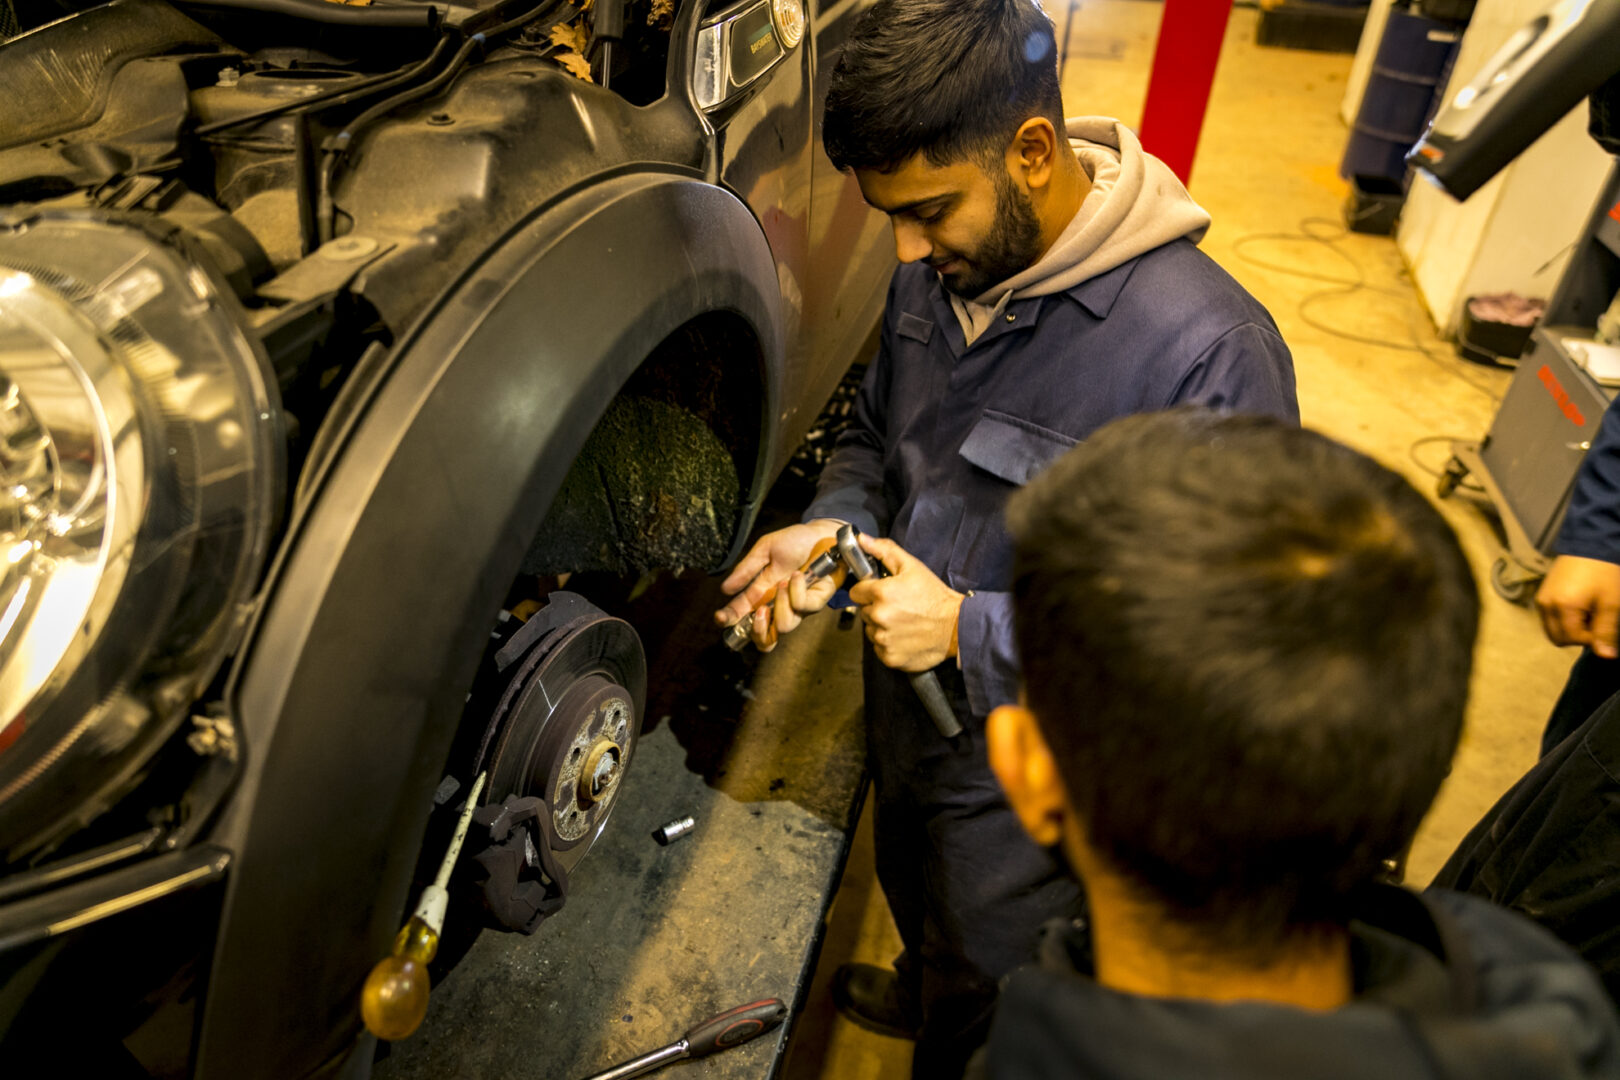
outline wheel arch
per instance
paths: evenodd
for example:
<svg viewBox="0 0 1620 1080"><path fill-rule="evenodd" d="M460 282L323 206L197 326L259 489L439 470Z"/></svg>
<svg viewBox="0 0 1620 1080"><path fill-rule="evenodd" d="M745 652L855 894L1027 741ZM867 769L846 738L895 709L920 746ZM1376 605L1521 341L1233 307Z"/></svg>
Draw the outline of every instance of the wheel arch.
<svg viewBox="0 0 1620 1080"><path fill-rule="evenodd" d="M719 320L757 345L751 357L733 359L753 387L754 433L732 439L739 455L751 440L756 460L739 513L739 538L766 483L783 373L783 317L772 255L753 214L724 189L683 176L638 174L613 178L573 195L519 228L458 282L396 348L390 373L355 421L285 543L231 687L245 754L241 783L212 838L236 852L199 1044L198 1076L300 1076L345 1051L356 1025L359 984L397 930L430 803L491 619L564 477L598 420L647 357L693 319Z"/></svg>
<svg viewBox="0 0 1620 1080"><path fill-rule="evenodd" d="M763 404L767 400L763 345L747 320L732 310L709 310L686 321L661 340L618 391L573 462L523 563L525 572L542 575L601 570L634 576L656 569L717 569L733 557L757 510L757 491L769 482Z"/></svg>

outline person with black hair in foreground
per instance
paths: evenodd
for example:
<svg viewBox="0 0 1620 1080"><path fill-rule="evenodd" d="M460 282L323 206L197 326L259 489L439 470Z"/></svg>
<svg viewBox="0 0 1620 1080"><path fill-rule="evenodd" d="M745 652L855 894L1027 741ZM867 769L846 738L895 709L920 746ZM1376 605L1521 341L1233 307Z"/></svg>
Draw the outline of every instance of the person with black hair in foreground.
<svg viewBox="0 0 1620 1080"><path fill-rule="evenodd" d="M893 576L850 590L866 625L865 702L879 878L906 949L894 970L846 964L834 984L842 1007L857 1021L894 1035L920 1035L913 1074L935 1080L958 1074L983 1031L997 979L1031 955L1040 923L1077 905L1077 891L1048 853L1029 843L1006 807L985 760L983 723L991 708L1017 697L1009 598L1011 546L1000 519L1006 496L1068 447L1118 416L1189 401L1298 420L1291 357L1267 311L1195 246L1210 221L1166 166L1145 153L1129 129L1103 117L1064 121L1052 25L1034 0L879 0L860 18L831 76L823 123L823 141L833 165L853 171L867 202L890 218L900 263L889 288L879 350L803 524L760 537L722 585L735 598L715 616L726 627L748 616L777 585L774 607L753 617L754 640L762 647L829 601L833 587L808 588L793 573L843 521L858 525ZM921 707L904 673L935 669L965 731L952 741L942 737Z"/></svg>
<svg viewBox="0 0 1620 1080"><path fill-rule="evenodd" d="M1523 918L1471 896L1377 884L1382 859L1407 845L1448 770L1461 731L1478 616L1477 588L1455 538L1436 511L1398 475L1322 436L1261 418L1176 410L1112 423L1016 495L1007 510L1016 547L1013 593L1025 699L988 719L990 761L1026 831L1071 864L1090 897L1089 924L1049 928L1039 962L1006 980L987 1045L969 1073L990 1078L1276 1077L1475 1080L1620 1076L1620 1024L1593 973L1561 943Z"/></svg>

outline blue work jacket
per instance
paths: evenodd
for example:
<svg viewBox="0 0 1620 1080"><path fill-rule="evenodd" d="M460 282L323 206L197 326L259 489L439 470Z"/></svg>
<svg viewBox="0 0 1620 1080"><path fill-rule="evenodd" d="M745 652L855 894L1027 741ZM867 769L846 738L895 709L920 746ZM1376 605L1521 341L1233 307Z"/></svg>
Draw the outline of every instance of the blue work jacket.
<svg viewBox="0 0 1620 1080"><path fill-rule="evenodd" d="M1213 1077L1230 1080L1306 1077L1320 1080L1591 1080L1620 1078L1620 1025L1599 981L1569 948L1520 914L1471 896L1434 888L1421 895L1381 884L1357 893L1350 929L1355 998L1340 1009L1314 1011L1259 1001L1222 1002L1121 993L1096 983L1089 932L1079 927L1055 925L1041 942L1038 963L1015 971L1004 983L986 1048L966 1073L969 1080L1158 1080L1165 1077Z"/></svg>
<svg viewBox="0 0 1620 1080"><path fill-rule="evenodd" d="M838 518L876 535L889 536L959 592L974 591L962 606L958 625L960 662L972 715L983 717L998 704L1017 701L1018 683L1010 594L1013 547L1002 516L1008 495L1068 449L1114 418L1190 403L1299 421L1291 356L1267 310L1191 242L1180 238L1062 292L1010 302L994 324L969 347L937 275L924 264L901 265L891 280L878 353L861 386L850 426L839 440L804 519Z"/></svg>
<svg viewBox="0 0 1620 1080"><path fill-rule="evenodd" d="M1605 412L1598 434L1582 463L1572 492L1569 507L1555 545L1556 553L1620 563L1620 397L1616 397Z"/></svg>

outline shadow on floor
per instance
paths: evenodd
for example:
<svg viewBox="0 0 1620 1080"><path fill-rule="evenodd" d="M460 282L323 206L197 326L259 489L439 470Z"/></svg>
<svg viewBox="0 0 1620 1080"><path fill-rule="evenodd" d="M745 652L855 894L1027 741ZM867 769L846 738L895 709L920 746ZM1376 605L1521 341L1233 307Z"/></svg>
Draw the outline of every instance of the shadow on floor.
<svg viewBox="0 0 1620 1080"><path fill-rule="evenodd" d="M815 974L790 1040L786 1062L779 1075L782 1080L820 1080L837 1077L908 1077L913 1049L911 1042L870 1033L840 1016L833 1005L830 990L833 973L842 962L861 962L888 965L900 951L900 943L876 878L870 798L868 799L831 912Z"/></svg>

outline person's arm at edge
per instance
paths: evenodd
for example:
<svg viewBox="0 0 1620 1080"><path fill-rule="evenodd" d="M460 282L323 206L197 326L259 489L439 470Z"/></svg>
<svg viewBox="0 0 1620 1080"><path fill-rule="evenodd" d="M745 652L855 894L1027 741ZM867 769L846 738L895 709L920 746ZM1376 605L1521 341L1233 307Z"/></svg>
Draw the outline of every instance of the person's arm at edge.
<svg viewBox="0 0 1620 1080"><path fill-rule="evenodd" d="M1620 398L1605 411L1596 439L1583 460L1572 491L1569 507L1554 548L1558 555L1536 595L1535 602L1548 638L1556 644L1589 646L1597 656L1610 660L1620 655L1620 505Z"/></svg>

